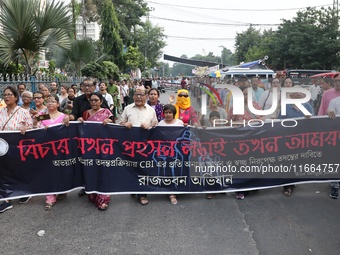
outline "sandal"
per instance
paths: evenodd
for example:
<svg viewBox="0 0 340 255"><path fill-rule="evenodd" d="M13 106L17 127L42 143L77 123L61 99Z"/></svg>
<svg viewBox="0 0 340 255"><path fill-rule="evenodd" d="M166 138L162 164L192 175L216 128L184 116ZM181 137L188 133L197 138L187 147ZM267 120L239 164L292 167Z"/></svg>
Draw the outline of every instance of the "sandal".
<svg viewBox="0 0 340 255"><path fill-rule="evenodd" d="M46 203L45 207L43 208L47 211L50 211L52 209L53 203Z"/></svg>
<svg viewBox="0 0 340 255"><path fill-rule="evenodd" d="M245 197L243 193L236 193L236 199L243 200Z"/></svg>
<svg viewBox="0 0 340 255"><path fill-rule="evenodd" d="M98 210L99 210L103 211L107 209L109 205L105 203L101 204L103 205L98 206Z"/></svg>
<svg viewBox="0 0 340 255"><path fill-rule="evenodd" d="M149 202L147 198L145 197L140 197L139 200L141 205L147 205Z"/></svg>
<svg viewBox="0 0 340 255"><path fill-rule="evenodd" d="M283 192L282 192L284 196L289 197L291 197L293 189L291 188L284 188Z"/></svg>
<svg viewBox="0 0 340 255"><path fill-rule="evenodd" d="M176 195L169 195L170 200L171 204L175 205L179 202L178 201L176 197Z"/></svg>

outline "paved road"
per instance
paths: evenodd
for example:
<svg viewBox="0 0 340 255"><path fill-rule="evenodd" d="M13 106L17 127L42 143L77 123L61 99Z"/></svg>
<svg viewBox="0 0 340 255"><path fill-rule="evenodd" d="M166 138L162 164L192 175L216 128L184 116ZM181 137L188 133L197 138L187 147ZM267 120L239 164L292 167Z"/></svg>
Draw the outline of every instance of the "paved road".
<svg viewBox="0 0 340 255"><path fill-rule="evenodd" d="M179 203L172 206L165 195L150 195L150 204L142 207L134 196L126 195L113 195L109 209L103 212L99 211L87 201L87 197L78 198L77 192L71 192L65 200L57 203L50 212L44 211L44 197L34 197L27 204L21 205L14 201L14 208L0 215L1 255L38 254L183 254L214 254L218 255L245 254L301 254L338 254L340 244L337 234L340 224L338 219L340 211L339 201L328 198L328 183L299 185L290 199L281 195L281 188L262 190L252 194L243 200L236 200L233 194L219 194L209 201L201 194L179 195ZM41 230L45 230L45 235L40 237L36 234Z"/></svg>
<svg viewBox="0 0 340 255"><path fill-rule="evenodd" d="M157 255L161 254L236 255L260 254L271 255L338 254L340 247L337 232L340 227L339 215L340 211L340 201L328 198L329 185L325 183L298 185L291 198L283 197L281 188L263 190L253 193L244 200L236 200L233 194L220 194L208 201L202 194L178 195L178 205L171 205L166 195L149 195L150 204L142 207L134 196L126 195L113 195L108 211L100 212L84 197L78 198L76 191L70 193L66 199L57 203L50 212L44 211L44 197L34 197L27 204L21 205L14 201L14 208L0 215L1 255L42 254L128 254L138 254ZM41 237L36 234L41 230L45 230L45 235ZM162 95L165 99L169 95Z"/></svg>

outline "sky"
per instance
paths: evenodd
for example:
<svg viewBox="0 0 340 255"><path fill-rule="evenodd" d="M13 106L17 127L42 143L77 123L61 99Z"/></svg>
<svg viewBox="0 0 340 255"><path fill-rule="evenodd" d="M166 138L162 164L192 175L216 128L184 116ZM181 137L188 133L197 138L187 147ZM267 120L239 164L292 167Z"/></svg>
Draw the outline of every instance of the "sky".
<svg viewBox="0 0 340 255"><path fill-rule="evenodd" d="M313 7L332 6L334 0L287 0L283 1L263 0L254 1L252 0L237 0L233 1L227 0L170 0L145 0L149 6L155 8L150 14L149 20L154 24L164 28L164 32L167 37L166 41L167 45L164 49L162 53L177 57L181 57L184 53L189 59L197 54L205 55L212 51L215 56L221 56L222 46L227 48L234 52L235 37L237 33L242 33L248 28L250 23L257 24L256 29L277 29L277 24L282 23L282 19L290 20L296 16L297 11L302 10L309 6Z"/></svg>
<svg viewBox="0 0 340 255"><path fill-rule="evenodd" d="M332 6L334 0L286 0L282 1L268 0L194 0L144 0L153 10L150 14L149 18L153 25L157 25L164 28L164 33L167 37L166 40L167 46L163 49L163 53L177 57L185 55L189 58L193 57L197 54L205 55L211 52L216 56L220 56L223 46L234 52L235 38L237 34L246 31L250 24L254 24L255 29L277 29L277 24L282 23L282 19L290 20L296 16L297 11L306 9L306 7L325 7ZM71 0L64 0L68 4ZM164 61L172 65L173 62Z"/></svg>

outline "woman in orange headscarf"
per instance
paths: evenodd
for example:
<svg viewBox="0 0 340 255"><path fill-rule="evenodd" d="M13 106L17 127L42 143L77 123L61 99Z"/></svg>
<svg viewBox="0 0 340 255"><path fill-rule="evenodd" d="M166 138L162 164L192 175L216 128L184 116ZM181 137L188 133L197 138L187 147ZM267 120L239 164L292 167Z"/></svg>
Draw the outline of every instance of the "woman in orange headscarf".
<svg viewBox="0 0 340 255"><path fill-rule="evenodd" d="M188 90L182 89L177 91L177 95L176 102L175 106L177 111L175 118L179 119L183 121L184 125L187 125L198 126L197 114L195 110L191 105L190 96L189 98Z"/></svg>

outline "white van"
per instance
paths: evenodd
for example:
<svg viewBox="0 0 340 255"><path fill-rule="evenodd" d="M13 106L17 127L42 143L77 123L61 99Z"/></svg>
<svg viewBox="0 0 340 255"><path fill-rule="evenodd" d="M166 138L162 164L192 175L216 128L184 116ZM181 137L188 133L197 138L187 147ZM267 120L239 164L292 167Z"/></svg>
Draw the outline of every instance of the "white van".
<svg viewBox="0 0 340 255"><path fill-rule="evenodd" d="M267 69L259 69L241 68L231 68L226 72L221 72L221 76L222 80L229 79L236 79L242 76L246 75L249 79L253 77L258 77L262 80L263 79L271 79L275 77L275 74L273 70Z"/></svg>

